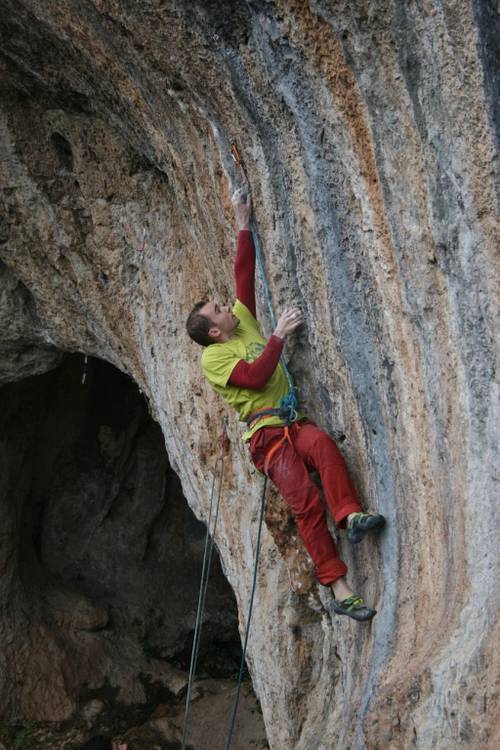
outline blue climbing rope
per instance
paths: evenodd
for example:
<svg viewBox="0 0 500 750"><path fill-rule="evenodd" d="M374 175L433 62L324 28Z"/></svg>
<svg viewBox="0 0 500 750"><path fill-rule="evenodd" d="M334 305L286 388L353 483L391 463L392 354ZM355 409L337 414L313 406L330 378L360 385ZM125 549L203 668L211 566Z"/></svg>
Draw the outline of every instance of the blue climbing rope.
<svg viewBox="0 0 500 750"><path fill-rule="evenodd" d="M265 267L264 259L254 221L252 219L251 226L252 236L255 249L260 278L271 321L272 327L276 328L276 319L270 293ZM296 420L297 416L297 393L290 373L286 364L283 354L280 360L288 385L288 392L281 401L280 407L287 416L287 422L290 423ZM234 144L231 145L231 155L240 172L243 184L248 187L249 185L243 162L237 146ZM247 199L247 193L244 196L245 203Z"/></svg>
<svg viewBox="0 0 500 750"><path fill-rule="evenodd" d="M280 359L280 363L283 369L288 385L288 392L282 399L280 403L280 409L286 417L287 423L293 423L297 418L297 393L290 373L286 364L283 354ZM272 326L274 329L276 326L276 321L266 274L263 255L253 221L252 222L251 228L261 283L264 291L264 295L268 308Z"/></svg>

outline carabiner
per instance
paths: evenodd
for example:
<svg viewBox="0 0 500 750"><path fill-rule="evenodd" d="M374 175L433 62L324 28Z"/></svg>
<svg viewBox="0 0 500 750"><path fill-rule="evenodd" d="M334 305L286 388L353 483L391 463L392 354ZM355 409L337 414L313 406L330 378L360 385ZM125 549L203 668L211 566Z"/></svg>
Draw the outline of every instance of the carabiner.
<svg viewBox="0 0 500 750"><path fill-rule="evenodd" d="M231 146L231 155L233 159L237 166L242 167L242 162L240 154L236 144L233 143Z"/></svg>

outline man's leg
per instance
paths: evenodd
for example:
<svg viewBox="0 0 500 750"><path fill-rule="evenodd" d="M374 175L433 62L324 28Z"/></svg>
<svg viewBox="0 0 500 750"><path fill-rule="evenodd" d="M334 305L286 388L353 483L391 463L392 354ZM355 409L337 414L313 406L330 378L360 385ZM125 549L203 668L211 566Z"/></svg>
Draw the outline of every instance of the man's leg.
<svg viewBox="0 0 500 750"><path fill-rule="evenodd" d="M350 478L345 461L333 440L322 430L312 423L304 422L295 424L292 439L296 450L308 467L319 472L324 494L329 508L337 527L345 527L347 517L351 514L362 512L355 488Z"/></svg>
<svg viewBox="0 0 500 750"><path fill-rule="evenodd" d="M328 505L337 526L341 528L347 526L347 538L353 544L359 543L370 531L381 528L386 522L382 515L363 512L359 504L356 492L349 476L348 470L342 455L331 438L323 431L312 423L305 422L294 426L294 445L308 467L316 469L320 473L323 489Z"/></svg>
<svg viewBox="0 0 500 750"><path fill-rule="evenodd" d="M316 573L320 582L325 585L330 585L335 598L332 602L332 610L339 615L346 615L358 621L368 621L376 614L375 610L366 606L362 598L353 594L345 579L347 567L340 559L338 552L327 526L325 509L318 489L311 479L306 464L292 445L285 441L274 453L267 469L269 476L279 489L283 497L294 510L298 528L308 551L316 566ZM284 432L282 428L267 427L260 430L253 436L250 445L251 456L258 469L262 472L268 452L283 436ZM346 493L343 489L338 494L339 501L335 506L340 521L349 514L351 505L359 509L359 504L352 499L353 488ZM293 442L306 425L293 425L290 430Z"/></svg>
<svg viewBox="0 0 500 750"><path fill-rule="evenodd" d="M299 532L309 553L315 564L317 577L322 584L328 585L343 577L347 571L347 567L339 556L337 548L328 529L325 508L318 489L311 479L307 468L303 460L292 445L285 441L273 455L268 468L268 476L278 488L283 498L293 510ZM268 450L283 436L283 428L267 427L258 431L252 439L250 447L251 456L257 468L262 471Z"/></svg>

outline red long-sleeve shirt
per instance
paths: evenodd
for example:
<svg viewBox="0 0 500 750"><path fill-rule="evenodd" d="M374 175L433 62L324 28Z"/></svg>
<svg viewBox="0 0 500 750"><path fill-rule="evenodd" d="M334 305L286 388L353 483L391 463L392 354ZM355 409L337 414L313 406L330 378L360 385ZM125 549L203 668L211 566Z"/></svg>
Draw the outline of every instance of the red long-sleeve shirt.
<svg viewBox="0 0 500 750"><path fill-rule="evenodd" d="M231 385L259 390L264 387L277 367L285 341L272 334L261 355L251 363L241 360L236 364L229 379ZM251 230L241 230L238 235L236 256L234 265L237 297L248 309L256 318L255 287L255 250Z"/></svg>

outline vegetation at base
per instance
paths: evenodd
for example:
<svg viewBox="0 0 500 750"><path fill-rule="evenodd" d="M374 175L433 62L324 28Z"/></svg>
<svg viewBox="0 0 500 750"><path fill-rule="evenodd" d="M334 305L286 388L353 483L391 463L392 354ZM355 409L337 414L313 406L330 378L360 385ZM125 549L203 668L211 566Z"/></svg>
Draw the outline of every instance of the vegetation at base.
<svg viewBox="0 0 500 750"><path fill-rule="evenodd" d="M13 747L13 750L30 750L35 747L34 739L32 733L35 728L34 724L31 723L19 730L16 734Z"/></svg>

